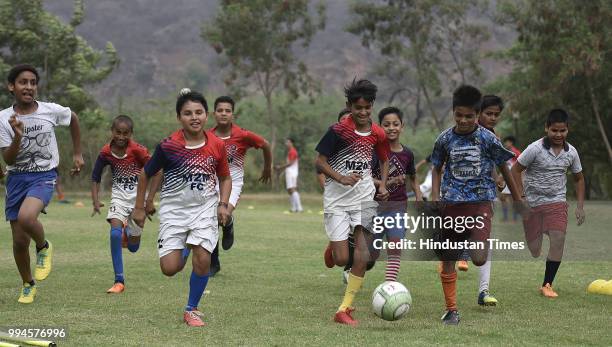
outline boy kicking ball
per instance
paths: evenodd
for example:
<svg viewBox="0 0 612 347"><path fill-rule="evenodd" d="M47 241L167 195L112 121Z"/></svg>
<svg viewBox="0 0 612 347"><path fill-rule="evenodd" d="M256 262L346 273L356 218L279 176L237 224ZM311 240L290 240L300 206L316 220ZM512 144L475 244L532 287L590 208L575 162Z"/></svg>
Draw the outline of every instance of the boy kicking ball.
<svg viewBox="0 0 612 347"><path fill-rule="evenodd" d="M192 271L189 283L189 294L183 317L186 324L195 327L205 326L198 306L207 284L209 277L211 255L218 241L218 224L225 225L230 217L227 209L232 183L229 171L226 152L223 141L205 131L208 106L202 94L188 90L183 90L177 100L176 107L177 119L182 128L163 140L158 144L152 157L146 165L139 179L136 201L132 217L140 227L144 226L146 215L145 197L147 185L150 178L163 169L164 181L162 186L159 212L160 228L158 239L158 249L162 273L168 276L172 276L181 271L185 265L182 253L186 247L192 247ZM216 188L217 178L219 185L219 194ZM151 188L150 196L156 192Z"/></svg>
<svg viewBox="0 0 612 347"><path fill-rule="evenodd" d="M8 89L14 97L14 105L0 112L0 148L8 170L8 176L6 184L6 204L5 209L6 219L10 222L13 239L13 253L23 284L18 303L33 303L37 290L35 281L41 281L47 278L52 268L53 245L46 239L44 229L38 218L53 196L59 161L59 155L54 128L58 126L69 126L73 145L73 164L72 175L79 173L84 163L81 153L79 124L77 115L68 108L52 103L36 101L39 74L33 66L24 64L13 67L8 74ZM36 265L33 277L31 272L29 246L33 238L36 248Z"/></svg>
<svg viewBox="0 0 612 347"><path fill-rule="evenodd" d="M549 298L554 298L559 295L551 288L562 259L568 218L568 206L566 199L567 169L573 174L577 200L577 207L574 213L579 226L585 221L584 203L585 185L579 154L576 149L566 141L569 130L569 116L567 112L561 109L553 109L548 115L545 126L546 136L530 144L520 155L511 172L521 192L523 187L521 173L525 170L524 193L530 208L529 218L524 221L525 235L529 250L534 257L539 257L541 253L543 234L548 234L550 243L543 283L540 289L542 295Z"/></svg>
<svg viewBox="0 0 612 347"><path fill-rule="evenodd" d="M370 255L368 246L372 241L370 221L376 214L376 208L373 202L376 190L371 173L371 166L374 149L381 163L380 185L378 189L378 198L386 200L389 194L386 188L389 169L388 155L390 150L383 129L370 121L374 101L376 97L377 87L368 80L355 80L345 88L347 107L351 109L351 116L331 126L316 147L317 153L316 165L320 172L327 176L324 191L324 220L326 232L330 241L324 253L325 264L329 268L346 265L349 257L348 237L352 227L355 243L353 262L343 301L333 317L335 322L356 327L357 321L352 317L354 297L362 285Z"/></svg>

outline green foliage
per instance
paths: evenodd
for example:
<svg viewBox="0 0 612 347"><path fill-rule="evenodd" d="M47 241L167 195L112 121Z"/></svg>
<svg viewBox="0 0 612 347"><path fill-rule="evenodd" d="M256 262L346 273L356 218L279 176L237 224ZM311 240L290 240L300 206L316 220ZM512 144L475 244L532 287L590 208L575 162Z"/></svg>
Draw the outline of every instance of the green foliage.
<svg viewBox="0 0 612 347"><path fill-rule="evenodd" d="M429 0L420 1L408 0L388 0L384 1L360 1L352 3L351 10L354 19L346 30L354 34L360 35L364 46L378 48L384 57L383 61L377 66L376 71L390 81L392 95L390 101L401 96L410 105L414 105L415 125L419 121L426 109L437 129L441 131L444 127L444 111L440 117L438 109L438 100L447 100L448 91L462 83L473 83L480 77L480 59L478 48L480 43L488 38L488 34L483 26L465 20L469 11L478 9L479 1Z"/></svg>
<svg viewBox="0 0 612 347"><path fill-rule="evenodd" d="M611 166L607 161L607 151L603 134L609 134L612 127L611 107L612 73L612 3L608 1L577 2L569 0L551 1L524 0L520 1L503 1L499 3L501 20L515 28L520 35L514 45L498 56L513 64L513 71L492 85L510 102L511 111L520 113L520 143L524 146L542 136L546 114L550 109L560 107L569 111L571 115L569 141L579 150L587 180L588 194L592 192L600 198L612 195L612 190L603 191L601 184L610 179L604 176ZM600 112L602 126L598 126L596 109Z"/></svg>
<svg viewBox="0 0 612 347"><path fill-rule="evenodd" d="M309 12L309 0L223 0L214 21L202 27L202 38L209 43L222 58L221 64L227 71L225 82L233 96L238 98L256 89L266 100L267 123L271 128L270 140L274 149L276 140L280 113L274 106L273 97L278 94L285 93L295 99L301 95L309 95L312 99L319 86L309 74L306 66L295 53L296 46L308 47L314 34L325 27L324 4L320 3L316 6L317 18Z"/></svg>
<svg viewBox="0 0 612 347"><path fill-rule="evenodd" d="M105 118L96 101L86 88L104 80L120 62L113 44L108 42L104 51L99 51L89 46L86 41L75 33L76 26L82 23L84 15L83 0L75 0L73 17L69 25L45 11L41 0L24 1L12 0L1 0L0 5L0 16L4 19L0 23L0 76L6 76L12 66L22 63L28 63L37 67L41 78L38 90L38 99L55 102L69 107L79 115L84 156L87 164L94 162L98 153L89 148L107 134L98 130L105 127ZM62 160L59 170L61 175L67 176L72 160L72 146L68 129L57 129ZM12 96L6 92L0 95L0 104L6 106L13 102ZM82 185L90 179L83 177L79 181Z"/></svg>
<svg viewBox="0 0 612 347"><path fill-rule="evenodd" d="M114 46L109 42L103 52L94 49L88 45L86 41L75 33L75 27L82 22L84 11L82 1L75 1L75 9L73 18L70 24L63 23L61 20L45 11L41 0L26 1L4 0L0 2L0 15L4 19L0 24L0 75L5 76L11 66L21 63L28 63L37 67L41 75L41 82L39 86L39 98L69 106L78 113L84 110L97 108L95 100L85 88L101 81L107 77L120 62ZM4 93L0 98L0 103L4 105L10 104L12 97Z"/></svg>

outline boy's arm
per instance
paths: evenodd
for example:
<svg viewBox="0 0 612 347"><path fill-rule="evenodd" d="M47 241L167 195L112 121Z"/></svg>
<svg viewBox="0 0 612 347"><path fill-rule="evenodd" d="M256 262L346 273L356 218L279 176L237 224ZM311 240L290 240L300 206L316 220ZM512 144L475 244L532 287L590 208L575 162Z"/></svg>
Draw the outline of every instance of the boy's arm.
<svg viewBox="0 0 612 347"><path fill-rule="evenodd" d="M231 176L227 175L227 176L218 176L219 183L220 195L220 200L218 206L218 214L219 224L224 225L229 221L230 217L228 210L228 205L229 199L230 193L231 195L232 183Z"/></svg>
<svg viewBox="0 0 612 347"><path fill-rule="evenodd" d="M132 212L132 218L136 224L142 228L144 225L146 216L145 209L145 199L147 188L149 182L149 178L147 174L143 171L139 177L137 188L137 193L136 200L134 208Z"/></svg>
<svg viewBox="0 0 612 347"><path fill-rule="evenodd" d="M266 141L265 141L263 146L262 146L264 162L264 167L262 171L261 176L258 180L263 183L268 183L271 181L272 161L272 154L270 144Z"/></svg>
<svg viewBox="0 0 612 347"><path fill-rule="evenodd" d="M157 192L161 186L163 179L163 175L161 170L155 174L150 180L148 192L145 202L145 213L150 220L153 220L149 217L154 214L155 214L156 210L154 203L154 199Z"/></svg>
<svg viewBox="0 0 612 347"><path fill-rule="evenodd" d="M522 184L520 184L520 190L518 185L513 178L513 174L511 174L506 164L507 163L503 163L498 167L511 193L512 197L515 202L519 202L522 201Z"/></svg>
<svg viewBox="0 0 612 347"><path fill-rule="evenodd" d="M440 188L442 175L442 166L438 167L434 166L432 170L432 191L431 193L432 197L432 201L439 201L440 197Z"/></svg>
<svg viewBox="0 0 612 347"><path fill-rule="evenodd" d="M8 165L14 165L20 148L21 138L22 140L24 129L24 124L17 117L14 113L9 119L9 123L14 133L14 135L10 144L8 147L2 148L2 153L4 161Z"/></svg>
<svg viewBox="0 0 612 347"><path fill-rule="evenodd" d="M378 195L377 193L378 198L384 201L388 200L389 194L389 193L386 187L387 185L388 176L389 172L389 160L387 159L385 160L380 162L381 173L381 177L380 182L378 188Z"/></svg>
<svg viewBox="0 0 612 347"><path fill-rule="evenodd" d="M415 200L418 201L422 201L422 194L420 190L420 186L417 182L417 179L416 174L412 174L414 175L406 175L409 177L410 185L415 194Z"/></svg>
<svg viewBox="0 0 612 347"><path fill-rule="evenodd" d="M511 175L515 186L517 191L520 193L521 197L524 196L524 190L522 178L522 172L527 168L521 164L517 161L512 167L510 171L511 171Z"/></svg>
<svg viewBox="0 0 612 347"><path fill-rule="evenodd" d="M358 182L362 178L360 174L355 173L351 173L345 176L333 170L328 163L328 158L324 155L318 154L316 161L316 165L320 172L331 178L336 181L344 185L348 185L352 186Z"/></svg>
<svg viewBox="0 0 612 347"><path fill-rule="evenodd" d="M317 173L317 181L320 187L320 188L324 190L325 182L325 174L321 173Z"/></svg>
<svg viewBox="0 0 612 347"><path fill-rule="evenodd" d="M573 174L575 186L576 195L577 199L577 205L575 213L577 220L577 225L583 224L585 220L584 204L585 192L585 183L584 176L582 172L577 173Z"/></svg>
<svg viewBox="0 0 612 347"><path fill-rule="evenodd" d="M100 208L105 206L104 205L104 204L99 201L99 191L100 183L98 182L92 181L91 194L93 207L92 218L96 213L100 215Z"/></svg>
<svg viewBox="0 0 612 347"><path fill-rule="evenodd" d="M73 112L71 113L70 130L73 146L73 167L69 173L73 176L79 174L81 169L84 165L84 162L81 149L81 147L79 121L77 114Z"/></svg>

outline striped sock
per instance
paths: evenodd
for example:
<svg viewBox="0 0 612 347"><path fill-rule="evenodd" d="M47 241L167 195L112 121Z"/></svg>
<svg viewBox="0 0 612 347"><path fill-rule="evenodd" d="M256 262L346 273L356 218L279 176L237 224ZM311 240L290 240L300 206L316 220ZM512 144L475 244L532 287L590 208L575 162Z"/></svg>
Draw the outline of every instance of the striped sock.
<svg viewBox="0 0 612 347"><path fill-rule="evenodd" d="M400 260L401 256L399 255L388 255L387 263L386 267L385 276L385 280L388 281L397 281L398 273L399 275L400 264Z"/></svg>

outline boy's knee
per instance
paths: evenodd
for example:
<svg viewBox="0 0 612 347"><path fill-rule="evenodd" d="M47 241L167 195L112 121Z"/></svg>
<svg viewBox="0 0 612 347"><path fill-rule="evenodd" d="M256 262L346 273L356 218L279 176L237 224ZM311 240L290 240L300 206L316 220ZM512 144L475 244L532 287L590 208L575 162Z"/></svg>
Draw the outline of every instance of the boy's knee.
<svg viewBox="0 0 612 347"><path fill-rule="evenodd" d="M348 255L338 256L334 255L334 261L337 266L344 266L348 264L349 259Z"/></svg>
<svg viewBox="0 0 612 347"><path fill-rule="evenodd" d="M175 267L163 266L162 264L161 269L162 273L166 276L171 277L173 276L181 270Z"/></svg>
<svg viewBox="0 0 612 347"><path fill-rule="evenodd" d="M476 266L481 266L485 264L486 262L486 258L472 258L472 263Z"/></svg>

